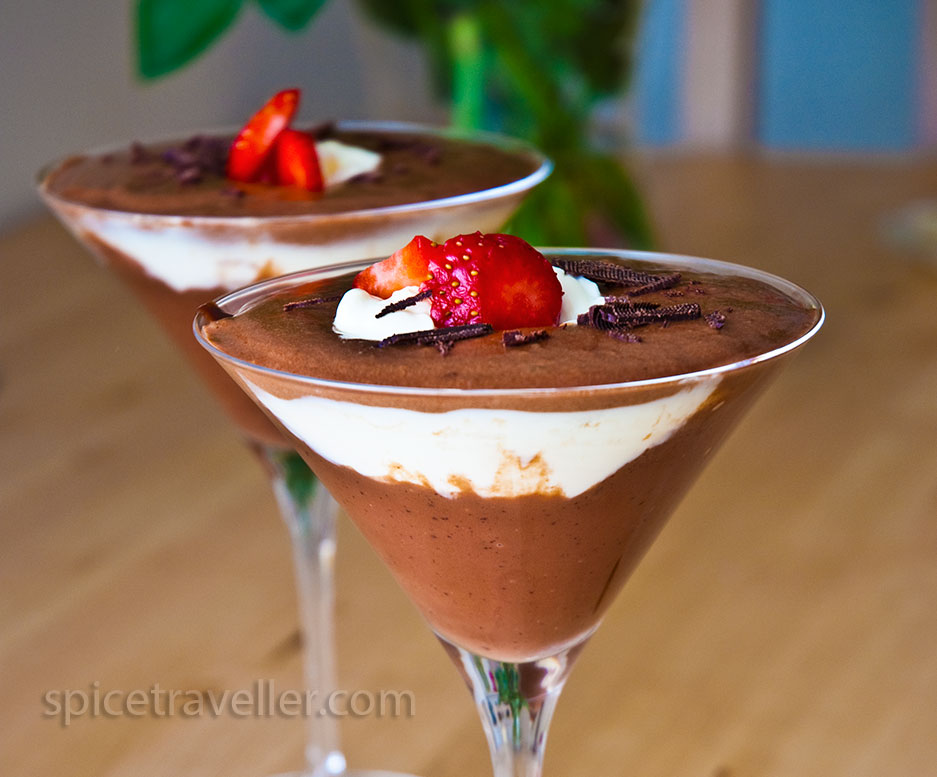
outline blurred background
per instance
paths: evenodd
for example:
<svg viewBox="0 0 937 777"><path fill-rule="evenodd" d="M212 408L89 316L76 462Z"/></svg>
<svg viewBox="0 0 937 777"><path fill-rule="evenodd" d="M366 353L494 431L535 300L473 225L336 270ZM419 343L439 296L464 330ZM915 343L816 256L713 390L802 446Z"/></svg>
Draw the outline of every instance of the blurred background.
<svg viewBox="0 0 937 777"><path fill-rule="evenodd" d="M40 715L40 695L49 688L149 688L239 689L264 676L290 687L299 677L299 644L288 552L266 481L233 429L144 311L39 204L33 181L41 165L73 150L241 122L277 89L302 86L304 118L388 118L444 123L454 118L522 130L532 103L507 99L493 115L451 110L425 57L427 39L407 39L372 12L440 4L527 16L528 24L500 25L499 51L538 53L515 73L536 98L561 83L562 108L601 157L594 179L614 156L639 195L636 202L582 189L576 158L564 165L579 201L647 218L657 248L749 264L788 277L816 293L830 314L822 332L764 397L712 463L623 591L574 672L557 712L547 756L548 774L653 777L926 777L937 762L937 264L937 0L398 0L328 0L302 32L286 33L251 0L205 55L156 80L138 77L131 1L2 0L0 24L0 699L0 775L255 777L294 767L302 759L300 721L231 718L84 720L66 730ZM337 593L341 687L412 689L420 702L415 720L363 718L341 721L349 762L441 777L490 773L482 733L461 681L414 611L357 532L340 527ZM560 36L587 8L598 12L570 49L553 53L536 25ZM566 138L544 131L558 102L540 100L536 138L559 160ZM601 13L627 6L637 14L621 16L605 26ZM455 85L471 98L471 77Z"/></svg>
<svg viewBox="0 0 937 777"><path fill-rule="evenodd" d="M599 102L589 116L596 139L611 146L677 152L692 148L814 154L920 154L937 148L937 3L926 0L646 0L632 41L633 63L630 86ZM74 2L6 0L0 34L0 128L4 146L0 161L0 230L8 229L40 211L33 189L34 172L45 162L72 150L198 128L238 124L273 92L289 84L304 87L303 117L383 118L447 122L448 105L434 97L423 49L417 42L393 34L362 9L367 4L340 0L328 1L302 32L288 33L272 23L254 3L245 3L229 31L201 57L181 69L154 81L137 76L132 3L95 0Z"/></svg>

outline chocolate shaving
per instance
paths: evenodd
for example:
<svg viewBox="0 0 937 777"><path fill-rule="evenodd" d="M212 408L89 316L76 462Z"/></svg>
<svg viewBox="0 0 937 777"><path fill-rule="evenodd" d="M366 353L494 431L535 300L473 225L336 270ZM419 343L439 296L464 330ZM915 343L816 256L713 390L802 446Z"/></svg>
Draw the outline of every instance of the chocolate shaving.
<svg viewBox="0 0 937 777"><path fill-rule="evenodd" d="M432 294L432 289L426 289L416 294L388 305L375 315L375 318L380 318L391 313L405 309L414 305L420 301L429 298Z"/></svg>
<svg viewBox="0 0 937 777"><path fill-rule="evenodd" d="M380 348L397 345L415 344L420 345L435 345L440 342L451 343L461 340L484 336L494 331L490 324L469 324L464 325L424 330L413 332L394 334L378 342L376 346Z"/></svg>
<svg viewBox="0 0 937 777"><path fill-rule="evenodd" d="M722 329L726 322L726 316L721 311L715 310L705 315L705 320L710 327L716 330Z"/></svg>
<svg viewBox="0 0 937 777"><path fill-rule="evenodd" d="M193 165L182 169L177 172L177 179L180 184L192 184L200 182L202 179L202 172L198 166Z"/></svg>
<svg viewBox="0 0 937 777"><path fill-rule="evenodd" d="M699 305L692 303L653 308L630 306L616 303L592 306L587 312L579 315L577 319L578 324L602 330L639 327L655 323L666 324L675 321L692 320L700 317L701 313Z"/></svg>
<svg viewBox="0 0 937 777"><path fill-rule="evenodd" d="M600 309L602 306L596 305L589 308L589 310L577 316L577 324L580 326L586 326L601 330L605 330L614 329L617 325L614 323L610 323Z"/></svg>
<svg viewBox="0 0 937 777"><path fill-rule="evenodd" d="M636 296L671 288L681 281L681 273L672 273L665 275L656 275L632 269L613 262L596 259L575 259L553 258L553 264L569 274L585 277L589 280L628 287L627 292L628 296Z"/></svg>
<svg viewBox="0 0 937 777"><path fill-rule="evenodd" d="M633 309L653 309L661 307L659 303L643 301L635 301L629 296L616 296L610 295L605 297L605 306L622 306Z"/></svg>
<svg viewBox="0 0 937 777"><path fill-rule="evenodd" d="M417 148L418 155L422 157L425 162L432 166L439 164L442 159L442 152L438 146L428 144L424 144Z"/></svg>
<svg viewBox="0 0 937 777"><path fill-rule="evenodd" d="M379 140L376 150L386 152L398 150L407 151L420 158L429 165L436 165L441 161L442 152L439 146L419 138L403 136L405 137L384 137Z"/></svg>
<svg viewBox="0 0 937 777"><path fill-rule="evenodd" d="M594 259L567 259L554 257L552 261L553 265L572 275L582 276L590 280L628 286L641 286L652 283L660 277L620 265L616 263Z"/></svg>
<svg viewBox="0 0 937 777"><path fill-rule="evenodd" d="M549 338L549 335L547 331L543 329L539 329L525 333L518 330L511 330L503 332L502 337L502 342L505 347L513 347L522 346Z"/></svg>
<svg viewBox="0 0 937 777"><path fill-rule="evenodd" d="M342 295L334 295L330 296L325 296L313 297L305 299L288 302L284 304L283 309L286 312L297 309L308 308L316 306L320 304L339 301Z"/></svg>
<svg viewBox="0 0 937 777"><path fill-rule="evenodd" d="M681 273L673 273L665 276L657 276L652 280L636 288L629 289L628 294L632 296L636 296L671 288L681 281Z"/></svg>
<svg viewBox="0 0 937 777"><path fill-rule="evenodd" d="M194 135L179 145L165 149L161 155L162 160L172 167L177 182L184 185L198 183L206 176L224 177L226 171L228 152L228 143L221 138L202 135Z"/></svg>

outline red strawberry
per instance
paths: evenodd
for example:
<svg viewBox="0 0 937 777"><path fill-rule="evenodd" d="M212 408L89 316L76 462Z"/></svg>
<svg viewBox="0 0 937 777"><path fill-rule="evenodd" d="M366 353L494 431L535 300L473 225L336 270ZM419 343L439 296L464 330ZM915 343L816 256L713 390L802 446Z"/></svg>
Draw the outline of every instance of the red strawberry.
<svg viewBox="0 0 937 777"><path fill-rule="evenodd" d="M287 89L276 94L245 124L232 144L229 154L227 170L227 177L235 181L248 182L256 180L279 135L289 124L298 106L300 91L296 89Z"/></svg>
<svg viewBox="0 0 937 777"><path fill-rule="evenodd" d="M354 287L363 289L372 295L386 299L396 291L407 286L419 286L429 279L429 258L440 251L440 247L428 238L423 236L416 236L405 246L387 258L370 266L358 274L353 283Z"/></svg>
<svg viewBox="0 0 937 777"><path fill-rule="evenodd" d="M429 270L433 277L423 287L432 289L432 318L437 326L449 326L473 323L490 323L495 329L504 330L521 327L552 326L558 321L562 300L561 286L549 262L536 250L520 238L503 234L476 234L460 235L448 240L429 258Z"/></svg>
<svg viewBox="0 0 937 777"><path fill-rule="evenodd" d="M281 185L294 185L309 191L323 191L324 185L314 137L307 133L292 129L284 129L277 138L275 146L276 180Z"/></svg>

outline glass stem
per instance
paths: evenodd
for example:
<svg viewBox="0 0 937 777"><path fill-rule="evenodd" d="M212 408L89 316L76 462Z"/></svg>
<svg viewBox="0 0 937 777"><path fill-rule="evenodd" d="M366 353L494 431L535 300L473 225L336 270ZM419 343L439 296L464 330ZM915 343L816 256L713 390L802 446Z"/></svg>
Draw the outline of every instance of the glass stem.
<svg viewBox="0 0 937 777"><path fill-rule="evenodd" d="M334 650L334 576L336 503L296 452L264 447L260 454L268 468L281 515L290 533L298 598L303 650L303 669L305 689L314 701L306 718L307 730L305 749L307 776L318 777L343 774L346 763L340 748L337 722L333 716L317 714L337 686Z"/></svg>
<svg viewBox="0 0 937 777"><path fill-rule="evenodd" d="M495 777L540 777L548 729L555 707L575 655L573 651L568 650L554 656L530 662L518 663L502 662L479 656L444 642L473 694L489 746Z"/></svg>

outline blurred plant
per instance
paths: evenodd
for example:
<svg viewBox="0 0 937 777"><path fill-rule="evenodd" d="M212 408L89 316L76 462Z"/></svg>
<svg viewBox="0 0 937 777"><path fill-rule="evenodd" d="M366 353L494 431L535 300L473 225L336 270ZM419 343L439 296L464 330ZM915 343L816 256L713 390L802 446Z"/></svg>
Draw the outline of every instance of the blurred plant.
<svg viewBox="0 0 937 777"><path fill-rule="evenodd" d="M597 105L604 99L621 95L627 89L632 68L632 47L640 11L640 0L357 0L364 12L388 31L419 42L427 57L437 94L450 102L452 123L459 128L496 130L530 140L555 161L555 171L549 180L533 191L508 228L536 245L587 245L593 236L613 230L624 243L643 249L653 241L641 198L626 169L614 154L596 149L590 139L590 126ZM228 29L247 0L136 0L136 24L139 72L148 79L163 76L195 58ZM292 31L304 29L326 0L255 0L262 11L282 28Z"/></svg>

